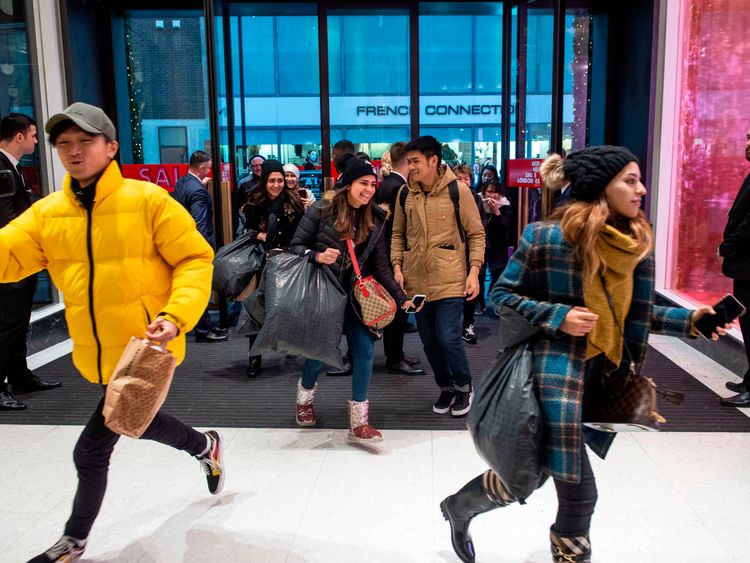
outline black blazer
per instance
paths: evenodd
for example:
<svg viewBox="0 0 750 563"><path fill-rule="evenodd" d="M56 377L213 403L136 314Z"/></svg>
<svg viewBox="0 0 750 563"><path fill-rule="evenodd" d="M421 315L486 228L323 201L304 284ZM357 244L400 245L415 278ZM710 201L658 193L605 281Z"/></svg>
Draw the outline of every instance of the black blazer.
<svg viewBox="0 0 750 563"><path fill-rule="evenodd" d="M376 203L380 205L388 205L390 212L387 217L385 239L388 258L390 263L390 253L392 230L394 218L393 215L396 209L396 200L401 187L407 183L397 172L392 172L383 179L374 196Z"/></svg>
<svg viewBox="0 0 750 563"><path fill-rule="evenodd" d="M6 155L0 152L0 170L5 170L9 171L13 174L15 183L15 195L7 197L0 197L0 228L3 227L31 206L31 200L29 192L19 172Z"/></svg>
<svg viewBox="0 0 750 563"><path fill-rule="evenodd" d="M743 182L732 206L728 213L728 220L723 235L723 240L719 247L719 253L723 257L722 272L725 276L736 279L750 281L750 175L748 175Z"/></svg>
<svg viewBox="0 0 750 563"><path fill-rule="evenodd" d="M213 246L214 242L213 222L212 201L206 188L198 178L189 173L177 180L172 196L187 209L196 223L197 229L204 238Z"/></svg>

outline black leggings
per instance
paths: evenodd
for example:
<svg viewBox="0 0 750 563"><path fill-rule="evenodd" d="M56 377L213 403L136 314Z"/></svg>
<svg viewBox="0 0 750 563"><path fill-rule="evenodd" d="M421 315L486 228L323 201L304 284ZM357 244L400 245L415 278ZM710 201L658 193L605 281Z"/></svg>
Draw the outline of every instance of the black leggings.
<svg viewBox="0 0 750 563"><path fill-rule="evenodd" d="M78 475L78 486L74 500L72 513L65 527L65 534L78 539L86 539L99 512L105 494L110 457L120 436L107 428L101 413L104 401L103 397L82 432L75 447L73 455ZM141 438L151 440L183 450L194 456L202 454L207 448L207 440L205 435L170 416L159 412Z"/></svg>
<svg viewBox="0 0 750 563"><path fill-rule="evenodd" d="M577 536L587 536L598 495L594 475L588 457L585 446L581 446L581 482L577 484L554 479L558 500L558 510L554 528L555 532L562 536L572 537Z"/></svg>

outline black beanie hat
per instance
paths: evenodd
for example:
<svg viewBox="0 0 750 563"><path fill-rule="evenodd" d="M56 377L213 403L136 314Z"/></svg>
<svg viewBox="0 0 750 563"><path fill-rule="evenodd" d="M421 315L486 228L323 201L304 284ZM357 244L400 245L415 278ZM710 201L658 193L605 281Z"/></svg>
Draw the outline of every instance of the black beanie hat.
<svg viewBox="0 0 750 563"><path fill-rule="evenodd" d="M263 161L262 165L261 174L261 181L265 182L270 174L273 172L277 172L281 173L282 177L284 176L284 171L282 163L277 160L272 159L268 159Z"/></svg>
<svg viewBox="0 0 750 563"><path fill-rule="evenodd" d="M607 145L586 148L569 154L563 163L564 176L571 182L571 195L573 199L588 202L596 201L613 178L630 162L638 163L638 159L631 151L624 147Z"/></svg>
<svg viewBox="0 0 750 563"><path fill-rule="evenodd" d="M344 171L339 177L336 183L336 188L340 188L351 184L355 180L361 177L369 175L375 176L377 179L377 174L371 164L365 161L355 157L351 157L346 161Z"/></svg>

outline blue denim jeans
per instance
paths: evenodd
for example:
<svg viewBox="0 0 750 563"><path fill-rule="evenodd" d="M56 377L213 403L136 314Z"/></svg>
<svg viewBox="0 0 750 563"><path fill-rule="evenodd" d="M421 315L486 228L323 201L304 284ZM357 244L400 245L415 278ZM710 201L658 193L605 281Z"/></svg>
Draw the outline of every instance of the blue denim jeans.
<svg viewBox="0 0 750 563"><path fill-rule="evenodd" d="M471 382L471 375L462 337L464 305L464 298L458 297L426 302L422 310L416 314L417 328L422 341L425 353L434 373L435 381L442 390L449 390L454 389L468 392Z"/></svg>
<svg viewBox="0 0 750 563"><path fill-rule="evenodd" d="M352 358L352 400L359 402L367 400L369 384L372 373L374 357L374 340L372 335L356 315L349 303L346 310L343 327L343 332L347 341L349 352ZM302 376L302 386L306 389L313 389L323 365L319 360L307 359L303 367Z"/></svg>

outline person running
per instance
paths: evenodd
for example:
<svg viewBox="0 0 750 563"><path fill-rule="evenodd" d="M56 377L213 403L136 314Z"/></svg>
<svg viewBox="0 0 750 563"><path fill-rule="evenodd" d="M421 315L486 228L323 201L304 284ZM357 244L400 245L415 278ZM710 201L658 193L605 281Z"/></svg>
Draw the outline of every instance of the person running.
<svg viewBox="0 0 750 563"><path fill-rule="evenodd" d="M185 335L198 322L208 302L211 287L213 250L196 228L188 212L163 189L151 183L123 178L117 163L113 159L118 150L115 127L102 109L83 103L75 103L49 119L44 128L66 171L61 190L51 193L0 230L0 282L13 282L47 268L54 283L65 295L66 317L73 345L72 361L84 378L105 388L131 336L142 336L166 346L180 363L185 356ZM104 426L103 398L98 401L75 446L73 457L79 478L71 515L59 541L30 561L37 563L78 561L85 549L86 542L104 498L111 454L120 436ZM202 433L160 411L141 437L183 450L200 461L211 495L221 492L226 474L222 462L222 437L215 429Z"/></svg>
<svg viewBox="0 0 750 563"><path fill-rule="evenodd" d="M653 237L649 222L640 208L645 191L636 157L626 147L597 146L573 153L563 162L556 154L544 169L555 169L559 181L571 181L574 202L551 216L551 220L527 225L518 248L490 295L495 306L509 306L541 330L543 337L532 343L534 385L543 418L544 455L543 471L552 477L557 493L558 513L550 532L553 562L591 562L590 524L597 498L597 488L585 444L603 459L615 435L583 427L582 416L586 385L616 367L628 369L629 360L625 345L640 364L646 352L649 331L684 337L694 335L693 323L713 310L708 306L695 310L655 305ZM461 490L443 500L440 507L450 526L453 547L462 562L475 562L475 552L468 525L476 515L516 502L497 474L490 470L468 482ZM717 327L714 339L726 332Z"/></svg>

